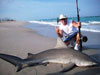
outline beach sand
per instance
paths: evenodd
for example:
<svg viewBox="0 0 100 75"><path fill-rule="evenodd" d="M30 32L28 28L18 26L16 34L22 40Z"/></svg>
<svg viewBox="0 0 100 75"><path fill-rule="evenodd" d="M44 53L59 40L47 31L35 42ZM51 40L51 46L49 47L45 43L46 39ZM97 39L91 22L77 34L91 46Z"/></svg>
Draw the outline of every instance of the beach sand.
<svg viewBox="0 0 100 75"><path fill-rule="evenodd" d="M29 24L28 22L14 21L10 22L1 22L0 25L0 53L4 53L16 56L23 58L25 58L27 57L27 53L34 53L32 54L38 53L45 50L49 49L54 48L56 44L56 40L55 38L51 38L43 36L39 34L33 30L25 27L24 26ZM72 74L77 75L95 75L100 74L100 68L98 67L85 68L81 68L77 67L70 71L66 73L54 73L59 71L61 70L62 70L62 69L60 64L49 64L46 66L42 66L30 67L26 68L19 72L16 72L16 67L11 64L1 59L0 60L0 75L68 75ZM99 37L100 39L100 33L86 32L81 32L86 35L87 35L89 40L87 41L89 42L82 44L84 45L84 49L83 53L84 52L89 55L94 57L96 57L94 58L98 60L99 63L100 61L100 42Z"/></svg>

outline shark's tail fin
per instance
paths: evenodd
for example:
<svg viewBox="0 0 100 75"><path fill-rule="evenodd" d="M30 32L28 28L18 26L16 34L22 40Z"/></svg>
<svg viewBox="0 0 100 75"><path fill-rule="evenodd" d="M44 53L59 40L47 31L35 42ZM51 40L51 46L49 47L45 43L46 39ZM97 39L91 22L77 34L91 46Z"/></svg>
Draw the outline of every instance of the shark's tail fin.
<svg viewBox="0 0 100 75"><path fill-rule="evenodd" d="M0 53L0 58L16 66L17 67L17 71L15 72L19 72L22 68L23 70L23 59L22 59L18 57L6 54L4 54Z"/></svg>

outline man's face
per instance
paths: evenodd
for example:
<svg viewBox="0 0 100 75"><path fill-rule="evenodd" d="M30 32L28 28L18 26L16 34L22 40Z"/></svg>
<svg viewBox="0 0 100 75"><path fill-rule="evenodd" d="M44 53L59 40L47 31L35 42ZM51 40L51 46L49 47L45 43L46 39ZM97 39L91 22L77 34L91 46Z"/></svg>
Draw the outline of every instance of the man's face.
<svg viewBox="0 0 100 75"><path fill-rule="evenodd" d="M68 24L67 23L67 18L65 19L61 19L60 22L64 25Z"/></svg>

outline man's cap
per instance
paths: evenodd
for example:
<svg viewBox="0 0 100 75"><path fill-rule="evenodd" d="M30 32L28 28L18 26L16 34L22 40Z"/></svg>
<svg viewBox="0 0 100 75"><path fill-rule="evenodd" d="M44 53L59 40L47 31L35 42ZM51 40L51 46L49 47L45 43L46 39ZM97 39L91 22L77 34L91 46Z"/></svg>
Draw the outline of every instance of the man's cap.
<svg viewBox="0 0 100 75"><path fill-rule="evenodd" d="M60 20L68 18L63 14L62 13L59 17Z"/></svg>

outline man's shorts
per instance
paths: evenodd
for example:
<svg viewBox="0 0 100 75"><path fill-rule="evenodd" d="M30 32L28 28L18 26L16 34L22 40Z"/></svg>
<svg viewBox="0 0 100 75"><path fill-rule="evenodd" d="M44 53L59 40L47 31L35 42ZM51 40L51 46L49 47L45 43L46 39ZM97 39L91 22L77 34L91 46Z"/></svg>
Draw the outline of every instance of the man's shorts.
<svg viewBox="0 0 100 75"><path fill-rule="evenodd" d="M70 40L77 35L78 32L73 33L72 35L68 36L66 36L64 42L66 42Z"/></svg>

